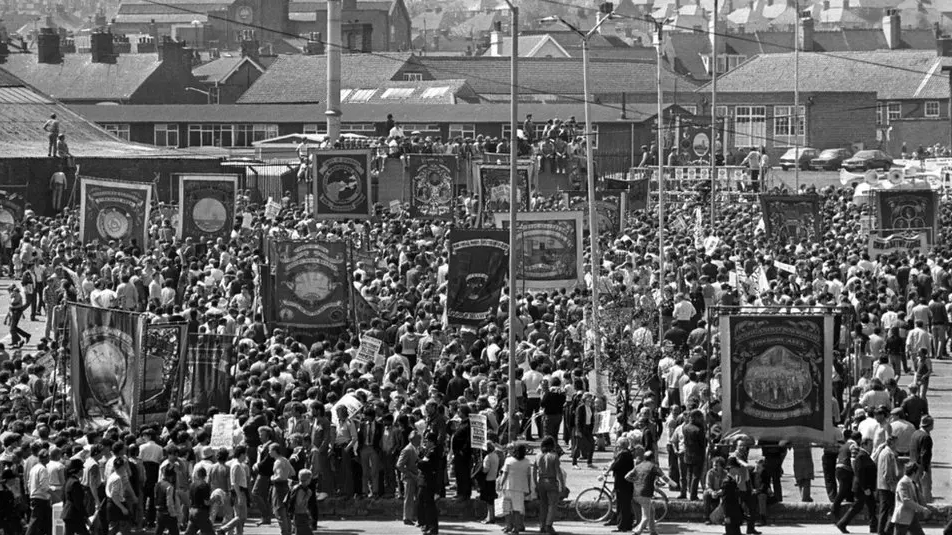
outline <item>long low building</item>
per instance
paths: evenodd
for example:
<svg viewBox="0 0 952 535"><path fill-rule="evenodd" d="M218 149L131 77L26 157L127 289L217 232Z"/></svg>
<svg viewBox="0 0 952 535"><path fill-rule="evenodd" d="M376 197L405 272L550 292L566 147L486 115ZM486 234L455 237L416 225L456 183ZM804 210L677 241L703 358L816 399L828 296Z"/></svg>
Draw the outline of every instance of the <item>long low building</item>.
<svg viewBox="0 0 952 535"><path fill-rule="evenodd" d="M253 142L291 133L322 133L326 131L324 104L237 105L140 105L117 106L75 105L71 109L128 141L173 147L250 147ZM510 135L510 109L508 103L427 105L421 104L346 104L342 106L343 132L376 137L387 135L386 126L388 113L408 133L419 131L421 135L447 139L483 136L501 137ZM657 107L652 104L592 104L591 109L595 143L600 158L629 162L642 144L651 144ZM584 122L584 105L580 104L519 104L519 124L531 113L539 134L548 119L574 119L579 123ZM681 106L668 105L665 117L688 114Z"/></svg>

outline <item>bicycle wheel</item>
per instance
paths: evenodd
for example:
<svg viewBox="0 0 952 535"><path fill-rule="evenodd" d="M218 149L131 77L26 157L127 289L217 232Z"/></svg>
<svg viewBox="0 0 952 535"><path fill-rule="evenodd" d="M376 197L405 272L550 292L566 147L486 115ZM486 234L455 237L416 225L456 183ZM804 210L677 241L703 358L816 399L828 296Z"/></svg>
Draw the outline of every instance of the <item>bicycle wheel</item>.
<svg viewBox="0 0 952 535"><path fill-rule="evenodd" d="M664 520L668 512L669 500L665 492L660 489L656 489L653 499L653 505L655 512L655 518L656 522L660 522Z"/></svg>
<svg viewBox="0 0 952 535"><path fill-rule="evenodd" d="M584 490L578 495L575 501L575 510L580 519L586 522L597 522L606 520L611 514L614 506L612 495L600 487L593 487Z"/></svg>

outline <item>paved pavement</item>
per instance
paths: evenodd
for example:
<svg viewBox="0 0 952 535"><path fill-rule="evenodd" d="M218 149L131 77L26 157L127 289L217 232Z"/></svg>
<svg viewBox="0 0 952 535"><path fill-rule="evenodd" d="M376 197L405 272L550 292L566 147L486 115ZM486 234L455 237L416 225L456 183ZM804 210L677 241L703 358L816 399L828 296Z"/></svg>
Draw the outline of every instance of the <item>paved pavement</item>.
<svg viewBox="0 0 952 535"><path fill-rule="evenodd" d="M322 519L314 535L333 534L349 535L354 534L419 535L420 529L400 523L369 520L352 520ZM471 535L500 534L503 525L485 525L478 522L465 522L454 519L449 519L440 522L440 535ZM724 527L694 523L681 523L673 521L657 524L657 532L662 535L688 533L700 535L724 533ZM839 534L833 526L824 527L819 532L816 525L794 525L770 526L759 528L765 535L816 535L820 533ZM568 535L609 535L613 528L595 524L589 524L578 522L557 522L554 526L559 534ZM276 535L280 531L275 527L263 528L253 527L249 524L245 531L245 535ZM926 535L937 535L941 533L941 529L937 527L925 527ZM532 519L528 524L528 533L538 533L537 523ZM859 532L854 528L853 533Z"/></svg>

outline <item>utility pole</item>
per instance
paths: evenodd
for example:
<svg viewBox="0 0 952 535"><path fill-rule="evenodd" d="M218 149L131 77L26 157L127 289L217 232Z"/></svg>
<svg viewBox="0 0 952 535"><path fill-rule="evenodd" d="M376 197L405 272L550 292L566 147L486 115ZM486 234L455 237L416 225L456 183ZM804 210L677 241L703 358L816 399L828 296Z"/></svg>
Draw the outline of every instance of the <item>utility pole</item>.
<svg viewBox="0 0 952 535"><path fill-rule="evenodd" d="M518 98L519 94L518 81L518 73L519 41L518 37L519 19L519 9L508 0L505 1L511 12L511 79L510 96L511 100L510 115L510 182L509 201L510 215L509 238L510 244L509 267L509 297L508 314L510 321L508 345L508 401L509 443L515 442L518 430L515 425L516 399L515 391L516 385L516 339L513 327L517 317L516 288L517 255L522 255L522 250L517 248L517 224L519 203L518 164Z"/></svg>
<svg viewBox="0 0 952 535"><path fill-rule="evenodd" d="M327 0L327 24L326 73L327 82L326 95L326 109L325 113L327 125L327 140L331 147L338 139L341 132L341 108L340 103L341 81L341 53L342 41L341 37L342 27L342 0Z"/></svg>

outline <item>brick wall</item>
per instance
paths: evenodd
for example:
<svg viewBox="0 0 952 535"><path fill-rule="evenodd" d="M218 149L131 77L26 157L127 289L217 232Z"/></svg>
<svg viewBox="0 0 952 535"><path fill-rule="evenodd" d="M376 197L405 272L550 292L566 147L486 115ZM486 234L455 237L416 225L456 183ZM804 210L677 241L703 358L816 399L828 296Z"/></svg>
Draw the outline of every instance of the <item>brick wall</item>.
<svg viewBox="0 0 952 535"><path fill-rule="evenodd" d="M804 145L820 149L857 146L876 147L876 92L822 93L804 93L799 94L801 106L805 106L806 132ZM774 124L774 106L792 106L794 101L793 92L787 93L717 93L717 106L728 106L730 121L727 128L728 149L744 148L737 146L735 138L738 130L734 115L737 106L765 106L767 116L764 140L760 144L766 146L774 162L789 148L793 146L792 138L781 138L775 135ZM709 106L706 110L698 110L702 114L710 114Z"/></svg>

